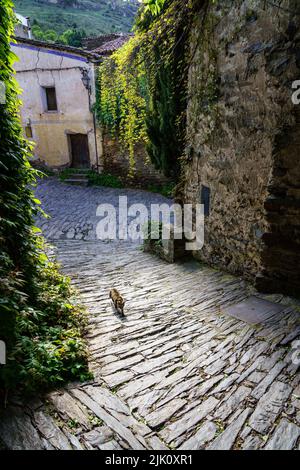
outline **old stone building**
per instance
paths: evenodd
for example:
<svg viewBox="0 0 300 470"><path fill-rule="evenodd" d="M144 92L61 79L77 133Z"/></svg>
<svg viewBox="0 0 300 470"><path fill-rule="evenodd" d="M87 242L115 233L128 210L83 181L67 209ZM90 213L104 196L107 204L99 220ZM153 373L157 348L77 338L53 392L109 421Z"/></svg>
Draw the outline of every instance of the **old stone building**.
<svg viewBox="0 0 300 470"><path fill-rule="evenodd" d="M74 167L101 168L100 160L102 144L101 133L97 128L92 107L95 100L95 65L98 59L97 55L90 52L67 46L47 43L26 38L17 37L17 43L12 43L12 48L19 59L15 65L17 80L22 90L21 97L22 101L21 116L25 135L34 143L33 153L36 159L52 168Z"/></svg>
<svg viewBox="0 0 300 470"><path fill-rule="evenodd" d="M183 201L193 203L205 203L205 244L202 250L194 253L195 257L236 274L242 274L255 281L258 287L266 292L275 290L300 295L300 108L292 102L294 80L300 80L300 56L299 39L300 4L296 1L269 2L240 0L235 1L223 0L210 5L198 18L194 28L191 47L192 57L189 73L189 92L186 161L183 182Z"/></svg>

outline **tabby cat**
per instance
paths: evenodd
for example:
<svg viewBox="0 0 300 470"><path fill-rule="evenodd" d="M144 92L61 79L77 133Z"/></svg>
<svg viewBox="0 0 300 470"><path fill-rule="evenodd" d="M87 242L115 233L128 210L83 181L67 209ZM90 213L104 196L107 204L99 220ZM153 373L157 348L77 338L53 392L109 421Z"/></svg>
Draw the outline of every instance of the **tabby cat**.
<svg viewBox="0 0 300 470"><path fill-rule="evenodd" d="M114 305L117 312L124 316L124 307L125 301L117 289L111 289L109 295Z"/></svg>

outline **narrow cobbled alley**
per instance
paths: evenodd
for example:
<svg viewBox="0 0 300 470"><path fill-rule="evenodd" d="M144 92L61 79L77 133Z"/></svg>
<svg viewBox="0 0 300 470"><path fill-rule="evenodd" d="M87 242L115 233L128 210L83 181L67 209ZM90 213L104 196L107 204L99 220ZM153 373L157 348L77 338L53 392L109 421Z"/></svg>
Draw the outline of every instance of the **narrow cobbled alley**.
<svg viewBox="0 0 300 470"><path fill-rule="evenodd" d="M90 366L95 378L89 383L75 383L23 405L17 401L8 409L0 424L0 437L6 447L13 449L165 449L299 449L300 427L300 377L297 373L299 355L293 348L300 333L299 306L291 299L281 295L261 296L243 280L190 260L172 265L142 251L139 244L122 241L104 242L96 239L96 206L104 202L117 205L119 195L127 195L129 203L169 202L161 196L143 191L70 186L49 178L40 183L37 192L45 211L52 216L50 220L40 220L38 224L55 248L64 273L70 275L89 314L87 337L90 350ZM251 325L227 315L226 308L254 295L279 304L278 313L263 324ZM113 311L108 295L111 287L118 287L126 299L126 319L122 320Z"/></svg>

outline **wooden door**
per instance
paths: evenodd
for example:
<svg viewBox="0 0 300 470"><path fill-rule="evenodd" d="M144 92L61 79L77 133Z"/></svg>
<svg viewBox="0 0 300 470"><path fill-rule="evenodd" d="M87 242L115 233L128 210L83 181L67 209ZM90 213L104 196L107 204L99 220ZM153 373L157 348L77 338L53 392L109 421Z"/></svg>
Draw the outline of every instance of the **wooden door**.
<svg viewBox="0 0 300 470"><path fill-rule="evenodd" d="M85 134L70 134L71 152L71 167L76 168L88 168L90 165L89 151L88 142L88 136Z"/></svg>

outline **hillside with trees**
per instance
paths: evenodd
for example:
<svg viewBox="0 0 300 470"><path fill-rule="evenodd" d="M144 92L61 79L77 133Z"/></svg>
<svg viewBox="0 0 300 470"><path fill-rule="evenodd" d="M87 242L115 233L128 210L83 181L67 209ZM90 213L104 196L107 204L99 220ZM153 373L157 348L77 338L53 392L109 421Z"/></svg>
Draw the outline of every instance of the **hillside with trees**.
<svg viewBox="0 0 300 470"><path fill-rule="evenodd" d="M90 36L108 33L121 32L128 32L131 30L139 4L138 0L14 0L16 12L24 16L29 16L33 27L33 34L36 39L64 42L71 45L80 46L80 37L85 36ZM73 40L69 41L70 31L75 39L75 44ZM65 36L61 41L61 38L66 32Z"/></svg>

